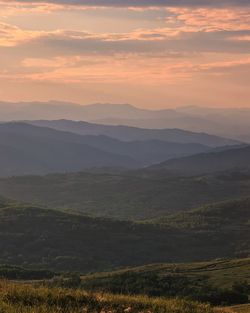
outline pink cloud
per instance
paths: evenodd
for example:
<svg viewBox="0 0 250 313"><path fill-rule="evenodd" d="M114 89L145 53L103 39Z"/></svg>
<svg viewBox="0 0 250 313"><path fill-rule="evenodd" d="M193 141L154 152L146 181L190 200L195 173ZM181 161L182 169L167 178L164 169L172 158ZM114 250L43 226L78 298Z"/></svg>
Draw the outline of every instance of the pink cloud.
<svg viewBox="0 0 250 313"><path fill-rule="evenodd" d="M207 32L212 31L229 31L250 30L250 9L244 8L225 8L221 9L207 8L168 8L168 11L175 15L167 18L167 22L173 25L177 25L178 28L188 31L203 31ZM181 23L179 26L176 24Z"/></svg>

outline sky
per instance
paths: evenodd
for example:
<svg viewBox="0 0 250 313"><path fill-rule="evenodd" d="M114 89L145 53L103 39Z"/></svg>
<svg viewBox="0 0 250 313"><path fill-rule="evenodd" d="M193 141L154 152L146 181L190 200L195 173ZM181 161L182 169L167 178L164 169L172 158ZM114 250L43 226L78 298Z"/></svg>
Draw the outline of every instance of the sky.
<svg viewBox="0 0 250 313"><path fill-rule="evenodd" d="M43 101L52 100L67 101L85 104L100 102L119 103L128 103L146 108L162 108L191 105L219 107L250 107L250 0L61 0L0 0L0 101Z"/></svg>

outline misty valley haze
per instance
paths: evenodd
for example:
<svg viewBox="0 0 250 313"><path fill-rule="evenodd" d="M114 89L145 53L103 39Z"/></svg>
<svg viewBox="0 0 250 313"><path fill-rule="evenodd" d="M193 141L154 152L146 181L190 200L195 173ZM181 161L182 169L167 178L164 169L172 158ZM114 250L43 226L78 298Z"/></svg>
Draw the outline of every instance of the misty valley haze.
<svg viewBox="0 0 250 313"><path fill-rule="evenodd" d="M250 313L250 38L250 0L0 0L0 313Z"/></svg>
<svg viewBox="0 0 250 313"><path fill-rule="evenodd" d="M155 300L149 297L147 303L139 297L141 287L145 296L162 297L160 307L168 310L171 305L178 307L185 297L184 311L192 303L198 313L203 309L190 301L209 302L204 308L214 311L213 306L240 304L243 309L248 307L249 279L245 280L250 265L249 218L250 158L249 143L227 137L175 128L143 128L124 125L111 125L101 123L99 119L119 118L121 114L131 121L137 122L141 118L149 122L165 119L166 123L174 118L190 117L194 108L157 111L141 110L130 105L118 105L98 104L87 106L59 103L19 104L13 105L9 103L1 106L5 114L0 125L0 197L1 233L0 272L3 278L21 280L31 288L30 281L42 284L44 289L36 289L40 297L45 292L60 292L55 287L78 289L78 295L85 290L84 302L77 298L81 305L93 312L90 305L100 306L93 297L99 299L98 292L109 292L111 299L107 307L125 306L116 298L125 283L127 290L122 292L130 304L137 300L140 307L151 307ZM240 110L207 110L197 108L198 119L203 114L212 115L211 111L230 116L232 112L242 114ZM51 312L51 299L43 298L46 311ZM181 301L173 304L163 302L178 296ZM6 285L10 298L17 285L10 287ZM5 299L0 293L0 303L5 306ZM72 117L77 109L78 119L65 119ZM20 300L30 296L31 289L26 296L22 293ZM226 273L227 283L220 277ZM65 301L67 308L71 306L71 302ZM90 292L88 300L85 293ZM106 277L103 271L109 271ZM211 276L205 275L208 270Z"/></svg>

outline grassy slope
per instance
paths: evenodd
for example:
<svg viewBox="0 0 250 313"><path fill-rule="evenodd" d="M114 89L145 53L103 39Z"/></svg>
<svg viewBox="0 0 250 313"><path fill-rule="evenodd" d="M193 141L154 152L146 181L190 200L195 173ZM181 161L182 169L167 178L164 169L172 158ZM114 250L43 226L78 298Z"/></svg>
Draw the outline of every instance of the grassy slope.
<svg viewBox="0 0 250 313"><path fill-rule="evenodd" d="M160 277L166 276L177 277L184 276L189 278L198 280L201 279L219 288L230 288L234 282L247 281L250 283L250 258L244 258L246 259L224 260L220 260L207 262L195 263L163 264L158 264L142 266L143 267L132 268L111 272L82 276L82 283L88 285L95 284L96 286L105 287L111 282L114 277L117 278L122 277L126 274L144 275L147 274L151 275L154 274Z"/></svg>
<svg viewBox="0 0 250 313"><path fill-rule="evenodd" d="M0 179L0 194L7 197L21 201L44 205L54 208L61 208L72 211L76 211L87 214L125 219L143 219L159 217L166 214L198 207L209 203L242 197L249 196L250 178L250 174L244 174L240 173L236 174L231 173L211 176L193 177L185 177L187 178L165 176L158 173L155 175L150 175L146 172L140 172L139 176L133 176L139 173L119 174L97 174L83 173L54 175L50 175L42 177L35 176L23 177L14 177L7 179Z"/></svg>
<svg viewBox="0 0 250 313"><path fill-rule="evenodd" d="M85 312L88 313L100 312L121 313L127 312L140 313L198 313L214 313L213 309L207 305L181 300L165 300L158 298L149 298L140 296L136 297L121 296L93 294L89 294L85 292L76 290L49 289L45 288L34 288L28 285L15 285L5 282L0 282L0 311L7 313L79 313Z"/></svg>
<svg viewBox="0 0 250 313"><path fill-rule="evenodd" d="M250 201L244 200L240 201L218 204L208 210L201 209L192 214L188 225L185 215L183 219L178 216L163 220L161 224L157 223L142 223L125 222L99 218L93 218L75 215L49 210L10 203L2 201L0 213L0 262L34 268L47 268L58 271L63 270L78 270L83 272L96 271L161 262L183 262L213 259L220 257L244 257L249 255L250 246L249 237L249 227ZM188 226L193 223L192 227Z"/></svg>

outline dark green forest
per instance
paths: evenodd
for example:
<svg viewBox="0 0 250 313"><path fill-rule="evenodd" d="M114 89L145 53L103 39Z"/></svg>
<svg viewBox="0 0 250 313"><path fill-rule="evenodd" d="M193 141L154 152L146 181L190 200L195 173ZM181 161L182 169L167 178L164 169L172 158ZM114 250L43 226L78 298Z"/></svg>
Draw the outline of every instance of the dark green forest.
<svg viewBox="0 0 250 313"><path fill-rule="evenodd" d="M119 174L90 173L82 172L78 173L58 174L43 176L36 176L14 177L0 179L0 194L5 197L48 207L54 209L63 209L69 212L74 212L86 214L94 216L103 216L121 219L142 220L160 217L172 213L193 209L207 204L211 204L215 202L244 197L248 197L250 188L250 172L225 172L209 175L185 177L168 175L163 172L143 170L143 171L124 172Z"/></svg>
<svg viewBox="0 0 250 313"><path fill-rule="evenodd" d="M104 218L94 218L35 207L2 200L0 215L0 263L24 266L38 269L65 270L87 272L96 271L161 262L187 262L220 258L248 257L249 253L249 207L250 203L248 199L217 204L210 207L203 208L187 213L188 219L185 214L168 217L158 221L140 222L120 221ZM226 222L226 226L222 226L222 221Z"/></svg>

